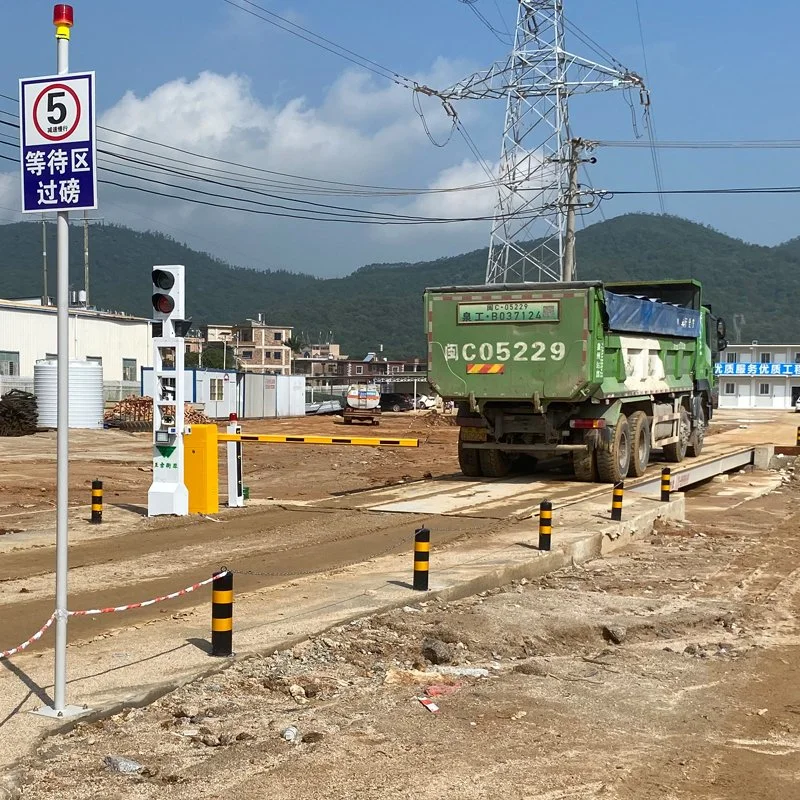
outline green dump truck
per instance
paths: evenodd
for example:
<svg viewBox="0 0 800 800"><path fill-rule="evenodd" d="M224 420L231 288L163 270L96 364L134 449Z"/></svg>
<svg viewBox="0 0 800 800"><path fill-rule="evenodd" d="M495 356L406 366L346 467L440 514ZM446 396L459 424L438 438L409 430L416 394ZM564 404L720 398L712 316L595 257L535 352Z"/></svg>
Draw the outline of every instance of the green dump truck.
<svg viewBox="0 0 800 800"><path fill-rule="evenodd" d="M702 287L696 280L629 283L574 282L433 288L425 290L429 382L444 399L457 403L459 432L458 453L461 470L467 476L501 477L509 473L520 456L544 459L562 455L571 459L578 480L612 482L644 474L653 448L660 448L669 463L700 454L713 407L714 363L717 352L725 347L725 322L712 316L711 307L702 304Z"/></svg>

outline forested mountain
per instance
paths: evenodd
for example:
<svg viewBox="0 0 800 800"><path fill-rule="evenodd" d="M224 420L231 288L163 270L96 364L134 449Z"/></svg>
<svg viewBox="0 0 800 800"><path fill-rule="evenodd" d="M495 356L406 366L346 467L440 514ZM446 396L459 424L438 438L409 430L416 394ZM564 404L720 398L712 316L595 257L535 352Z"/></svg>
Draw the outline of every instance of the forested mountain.
<svg viewBox="0 0 800 800"><path fill-rule="evenodd" d="M383 343L386 356L401 357L424 354L422 291L427 286L483 283L486 249L432 261L409 264L375 264L363 267L343 278L321 279L299 272L263 271L234 267L158 233L139 232L118 226L92 226L90 234L90 298L93 306L150 316L150 267L155 264L185 264L187 268L187 309L196 322L237 322L263 311L270 324L294 325L296 333L313 340L331 330L345 351L356 358ZM584 279L622 280L695 277L704 283L706 301L730 320L740 314L741 341L800 341L800 238L772 248L748 244L697 224L676 217L630 214L588 227L577 236L578 278ZM41 224L18 223L0 226L0 297L38 296L42 293ZM80 232L74 228L70 270L71 286L77 290L83 287L83 252ZM49 225L49 294L55 295L55 226Z"/></svg>

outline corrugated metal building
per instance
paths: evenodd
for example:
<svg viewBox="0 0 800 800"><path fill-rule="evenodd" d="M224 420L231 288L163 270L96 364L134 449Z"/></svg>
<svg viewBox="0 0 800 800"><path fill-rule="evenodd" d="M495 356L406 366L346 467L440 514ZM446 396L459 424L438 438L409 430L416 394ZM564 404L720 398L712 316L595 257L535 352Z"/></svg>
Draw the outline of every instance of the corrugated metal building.
<svg viewBox="0 0 800 800"><path fill-rule="evenodd" d="M139 381L141 367L152 366L152 350L149 320L125 315L98 311L72 306L69 311L70 359L85 359L102 363L104 381ZM19 376L32 379L36 360L56 358L57 324L57 309L53 307L0 299L0 376Z"/></svg>

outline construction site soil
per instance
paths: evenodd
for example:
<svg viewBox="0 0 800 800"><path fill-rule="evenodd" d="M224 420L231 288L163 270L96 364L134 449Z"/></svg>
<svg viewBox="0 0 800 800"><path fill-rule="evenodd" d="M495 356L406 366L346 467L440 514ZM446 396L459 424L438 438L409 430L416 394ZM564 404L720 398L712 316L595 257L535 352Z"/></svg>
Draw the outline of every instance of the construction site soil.
<svg viewBox="0 0 800 800"><path fill-rule="evenodd" d="M28 760L22 797L30 800L96 798L329 798L543 798L547 800L668 800L711 799L786 800L796 795L800 759L799 606L798 487L796 483L726 514L690 513L691 521L661 527L646 541L607 559L558 572L537 581L513 583L455 603L428 602L354 621L287 650L237 663L225 672L190 684L143 709L133 709L47 740L36 757ZM418 700L427 696L440 707L435 713Z"/></svg>
<svg viewBox="0 0 800 800"><path fill-rule="evenodd" d="M222 673L190 684L153 703L45 740L38 753L23 761L23 798L306 798L517 798L625 800L660 798L791 798L800 764L800 698L797 615L800 572L797 483L789 480L782 489L724 514L704 507L702 490L689 497L687 523L667 525L619 555L451 603L432 601L360 619L273 655L237 662ZM303 508L303 502L372 487L456 474L455 427L438 415L388 415L363 435L420 436L419 450L275 445L246 445L244 475L254 501L247 509L182 520L145 517L150 458L150 436L113 431L71 432L70 609L129 602L181 588L224 564L237 571L237 594L407 549L415 516ZM55 434L45 433L0 444L0 602L3 618L1 649L21 642L53 611ZM740 444L793 441L797 418L788 413L725 412L713 429ZM507 524L496 519L443 516L436 519L437 548L488 535ZM247 432L326 434L343 431L332 418L243 423ZM125 614L127 625L144 626L197 604L193 597ZM119 622L105 617L72 619L70 641L110 636ZM89 526L89 486L96 477L104 481L107 508L102 526ZM440 710L432 713L418 698L434 698ZM117 756L138 762L128 774ZM298 729L291 743L282 735L290 725Z"/></svg>

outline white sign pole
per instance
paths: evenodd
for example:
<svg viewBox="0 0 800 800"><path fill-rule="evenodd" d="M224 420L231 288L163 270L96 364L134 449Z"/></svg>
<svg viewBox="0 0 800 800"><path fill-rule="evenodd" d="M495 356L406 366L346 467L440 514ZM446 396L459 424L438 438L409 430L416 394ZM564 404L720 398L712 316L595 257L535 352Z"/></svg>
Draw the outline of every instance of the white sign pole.
<svg viewBox="0 0 800 800"><path fill-rule="evenodd" d="M20 132L22 213L57 212L57 435L56 482L57 486L55 621L55 654L53 706L42 709L39 713L61 718L84 712L85 708L66 706L66 676L68 565L69 439L69 211L97 208L94 107L94 73L69 74L69 40L74 17L71 5L58 3L54 6L53 21L56 28L57 52L57 75L20 80Z"/></svg>
<svg viewBox="0 0 800 800"><path fill-rule="evenodd" d="M82 708L66 706L66 651L67 647L68 551L69 457L69 222L69 211L59 211L57 215L57 503L56 560L55 647L54 688L52 715L59 717L71 716L83 712ZM57 51L57 72L60 76L69 71L69 47L70 25L61 24L56 27Z"/></svg>

